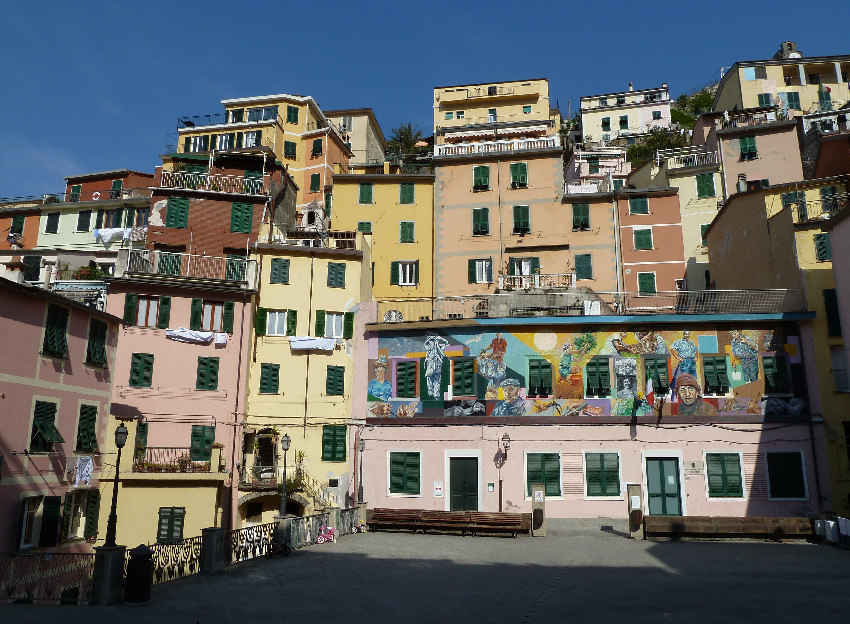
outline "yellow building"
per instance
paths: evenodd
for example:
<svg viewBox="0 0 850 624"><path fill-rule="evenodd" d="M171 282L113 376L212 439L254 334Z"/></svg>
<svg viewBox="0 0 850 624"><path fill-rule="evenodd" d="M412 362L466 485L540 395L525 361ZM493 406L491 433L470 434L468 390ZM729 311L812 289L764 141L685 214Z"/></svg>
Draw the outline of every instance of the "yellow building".
<svg viewBox="0 0 850 624"><path fill-rule="evenodd" d="M607 143L616 139L623 138L633 142L634 136L644 134L656 128L668 128L671 122L669 89L666 82L658 87L635 90L630 82L627 91L586 96L580 97L580 109L582 133L582 142Z"/></svg>
<svg viewBox="0 0 850 624"><path fill-rule="evenodd" d="M816 318L801 325L801 334L796 345L789 345L789 356L796 356L802 341L814 354L810 361L800 362L808 372L811 412L815 416L822 415L828 432L826 450L829 464L833 510L845 516L850 509L850 481L838 478L844 461L843 422L850 411L850 394L838 391L832 369L832 351L843 349L835 290L831 248L828 231L829 217L838 210L839 198L846 196L850 177L840 176L771 186L762 190L735 194L728 199L706 233L711 274L719 289L758 289L789 288L801 306L816 314Z"/></svg>
<svg viewBox="0 0 850 624"><path fill-rule="evenodd" d="M850 99L848 80L850 73L850 55L814 57L803 57L793 42L784 42L773 59L736 62L722 77L715 96L713 110L718 111L747 109L778 104L784 109L808 112L838 109Z"/></svg>
<svg viewBox="0 0 850 624"><path fill-rule="evenodd" d="M354 440L351 399L354 358L355 320L359 302L370 300L370 253L361 234L355 239L335 238L331 232L326 246L301 246L286 244L259 244L257 250L260 275L249 376L239 491L239 521L243 526L271 521L279 508L285 460L279 444L284 434L292 441L286 456L287 478L295 488L288 497L289 512L302 514L329 507L346 506L346 494L351 491Z"/></svg>
<svg viewBox="0 0 850 624"><path fill-rule="evenodd" d="M433 297L434 175L429 165L384 165L346 168L349 173L335 175L335 200L331 224L338 230L354 230L371 235L371 258L373 274L372 295L378 299Z"/></svg>

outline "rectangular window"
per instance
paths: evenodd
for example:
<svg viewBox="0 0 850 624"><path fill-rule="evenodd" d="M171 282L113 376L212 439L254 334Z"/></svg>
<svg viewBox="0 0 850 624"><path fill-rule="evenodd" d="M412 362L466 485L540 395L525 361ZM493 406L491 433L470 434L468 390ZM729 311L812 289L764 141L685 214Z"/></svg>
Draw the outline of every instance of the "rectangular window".
<svg viewBox="0 0 850 624"><path fill-rule="evenodd" d="M72 185L68 201L71 202L79 202L81 198L81 185Z"/></svg>
<svg viewBox="0 0 850 624"><path fill-rule="evenodd" d="M823 88L818 90L819 110L822 111L827 111L832 110L831 95L830 91Z"/></svg>
<svg viewBox="0 0 850 624"><path fill-rule="evenodd" d="M585 373L586 387L586 395L589 397L597 397L604 398L610 396L611 392L609 358L602 356L594 356L587 364Z"/></svg>
<svg viewBox="0 0 850 624"><path fill-rule="evenodd" d="M544 492L547 497L556 497L561 496L560 461L560 457L559 453L526 453L526 474L527 496L532 496L532 485L536 483L541 483L544 487Z"/></svg>
<svg viewBox="0 0 850 624"><path fill-rule="evenodd" d="M270 283L275 284L289 284L290 259L286 258L272 258L270 266Z"/></svg>
<svg viewBox="0 0 850 624"><path fill-rule="evenodd" d="M408 286L416 286L418 283L418 261L399 261L391 263L391 285Z"/></svg>
<svg viewBox="0 0 850 624"><path fill-rule="evenodd" d="M513 163L510 165L511 183L512 188L528 188L528 167L527 163Z"/></svg>
<svg viewBox="0 0 850 624"><path fill-rule="evenodd" d="M657 291L656 282L656 276L654 272L637 273L638 289L639 294L655 295Z"/></svg>
<svg viewBox="0 0 850 624"><path fill-rule="evenodd" d="M468 260L468 279L469 283L493 283L492 259L488 258L486 259L472 259Z"/></svg>
<svg viewBox="0 0 850 624"><path fill-rule="evenodd" d="M344 392L344 380L345 368L342 366L327 366L326 379L326 395L331 396L343 396Z"/></svg>
<svg viewBox="0 0 850 624"><path fill-rule="evenodd" d="M347 427L344 425L323 425L322 448L322 461L333 462L344 462L346 459L346 439Z"/></svg>
<svg viewBox="0 0 850 624"><path fill-rule="evenodd" d="M708 494L710 498L738 498L743 497L743 483L740 457L739 453L706 453L706 478L708 486Z"/></svg>
<svg viewBox="0 0 850 624"><path fill-rule="evenodd" d="M489 208L473 208L472 213L473 218L472 231L473 236L489 236Z"/></svg>
<svg viewBox="0 0 850 624"><path fill-rule="evenodd" d="M415 243L415 222L411 221L401 221L400 224L400 243Z"/></svg>
<svg viewBox="0 0 850 624"><path fill-rule="evenodd" d="M449 120L453 119L453 112L446 112L445 115L445 120Z"/></svg>
<svg viewBox="0 0 850 624"><path fill-rule="evenodd" d="M465 358L463 359L451 359L452 377L452 386L454 396L475 396L474 381L474 359Z"/></svg>
<svg viewBox="0 0 850 624"><path fill-rule="evenodd" d="M297 151L297 143L290 141L284 141L284 158L289 159L295 159Z"/></svg>
<svg viewBox="0 0 850 624"><path fill-rule="evenodd" d="M327 286L334 288L345 288L345 275L346 265L343 263L337 263L329 262L328 265Z"/></svg>
<svg viewBox="0 0 850 624"><path fill-rule="evenodd" d="M473 169L473 191L482 191L489 190L490 186L489 179L490 166L475 166Z"/></svg>
<svg viewBox="0 0 850 624"><path fill-rule="evenodd" d="M621 115L619 118L619 129L622 130L628 130L629 126L628 117L628 115Z"/></svg>
<svg viewBox="0 0 850 624"><path fill-rule="evenodd" d="M619 105L624 105L626 102L626 97L623 95L618 95L616 98L616 104Z"/></svg>
<svg viewBox="0 0 850 624"><path fill-rule="evenodd" d="M150 388L152 385L152 371L154 360L154 354L138 353L133 353L131 360L131 368L129 382L130 387L146 387Z"/></svg>
<svg viewBox="0 0 850 624"><path fill-rule="evenodd" d="M250 233L252 228L253 205L249 203L233 202L232 207L230 231L236 233Z"/></svg>
<svg viewBox="0 0 850 624"><path fill-rule="evenodd" d="M755 136L742 136L739 141L740 147L740 160L752 160L757 158L758 156Z"/></svg>
<svg viewBox="0 0 850 624"><path fill-rule="evenodd" d="M697 192L698 199L699 198L715 197L714 177L712 173L707 173L701 174L695 176Z"/></svg>
<svg viewBox="0 0 850 624"><path fill-rule="evenodd" d="M262 130L255 130L257 131L244 132L244 147L246 148L260 146L262 142Z"/></svg>
<svg viewBox="0 0 850 624"><path fill-rule="evenodd" d="M598 174L600 171L599 157L592 156L594 157L587 157L588 169L588 174Z"/></svg>
<svg viewBox="0 0 850 624"><path fill-rule="evenodd" d="M329 217L331 216L333 200L333 194L330 192L326 192L324 196L324 208L326 216Z"/></svg>
<svg viewBox="0 0 850 624"><path fill-rule="evenodd" d="M799 221L804 221L808 219L806 199L804 191L798 191L796 192L790 192L781 194L781 200L783 209L790 208L792 212L796 209Z"/></svg>
<svg viewBox="0 0 850 624"><path fill-rule="evenodd" d="M608 101L607 98L599 98L598 103L598 104L600 107L604 107L608 105Z"/></svg>
<svg viewBox="0 0 850 624"><path fill-rule="evenodd" d="M465 112L463 111L457 111L456 114L456 119L464 119L465 117Z"/></svg>
<svg viewBox="0 0 850 624"><path fill-rule="evenodd" d="M795 110L802 110L799 94L798 92L787 92L783 93L780 93L780 97L782 97L787 103L787 108Z"/></svg>
<svg viewBox="0 0 850 624"><path fill-rule="evenodd" d="M373 204L373 187L372 183L361 183L359 186L359 204Z"/></svg>
<svg viewBox="0 0 850 624"><path fill-rule="evenodd" d="M498 120L497 113L497 109L493 108L494 109L488 109L488 122L491 123L496 123Z"/></svg>
<svg viewBox="0 0 850 624"><path fill-rule="evenodd" d="M707 247L707 232L710 228L710 224L700 224L701 247Z"/></svg>
<svg viewBox="0 0 850 624"><path fill-rule="evenodd" d="M652 357L648 356L644 358L645 378L647 383L651 378L654 391L656 395L663 395L668 392L670 383L669 379L668 362L666 357Z"/></svg>
<svg viewBox="0 0 850 624"><path fill-rule="evenodd" d="M589 208L589 204L585 203L573 203L572 206L573 230L590 230Z"/></svg>
<svg viewBox="0 0 850 624"><path fill-rule="evenodd" d="M652 119L657 121L662 119L662 111L658 110L654 110L656 111L652 111Z"/></svg>
<svg viewBox="0 0 850 624"><path fill-rule="evenodd" d="M323 139L319 138L313 140L312 147L312 156L320 156L323 152Z"/></svg>
<svg viewBox="0 0 850 624"><path fill-rule="evenodd" d="M725 357L707 357L703 357L704 385L705 394L710 395L725 395L729 390L729 381L727 373L727 365Z"/></svg>
<svg viewBox="0 0 850 624"><path fill-rule="evenodd" d="M247 108L247 121L250 122L276 120L278 115L278 105L272 106Z"/></svg>
<svg viewBox="0 0 850 624"><path fill-rule="evenodd" d="M759 66L754 68L754 75L755 79L759 79L763 80L767 79L767 68L764 66Z"/></svg>
<svg viewBox="0 0 850 624"><path fill-rule="evenodd" d="M76 452L89 452L98 449L96 430L97 420L97 407L92 405L80 405L79 418L77 431L76 448Z"/></svg>
<svg viewBox="0 0 850 624"><path fill-rule="evenodd" d="M62 541L69 541L83 538L85 533L85 528L88 523L91 513L88 507L91 493L100 499L98 490L78 490L76 491L69 491L65 494L62 521L61 537Z"/></svg>
<svg viewBox="0 0 850 624"><path fill-rule="evenodd" d="M764 374L765 384L765 393L786 393L790 392L790 386L785 358L781 356L762 356L762 366Z"/></svg>
<svg viewBox="0 0 850 624"><path fill-rule="evenodd" d="M68 350L67 337L66 333L69 315L69 309L49 303L48 308L42 352L47 355L63 358L67 356Z"/></svg>
<svg viewBox="0 0 850 624"><path fill-rule="evenodd" d="M532 112L532 108L531 105L524 105L523 108L523 114L529 114Z"/></svg>
<svg viewBox="0 0 850 624"><path fill-rule="evenodd" d="M530 213L529 206L517 205L513 207L513 234L523 235L530 233Z"/></svg>
<svg viewBox="0 0 850 624"><path fill-rule="evenodd" d="M592 262L592 254L575 254L575 265L576 279L593 279Z"/></svg>
<svg viewBox="0 0 850 624"><path fill-rule="evenodd" d="M321 187L321 175L317 173L315 174L311 174L310 179L310 192L319 192Z"/></svg>
<svg viewBox="0 0 850 624"><path fill-rule="evenodd" d="M13 215L10 228L10 233L20 237L23 235L24 228L26 216L22 215Z"/></svg>
<svg viewBox="0 0 850 624"><path fill-rule="evenodd" d="M209 331L218 332L223 331L223 302L217 301L209 301L203 300L202 307L201 326L199 329L202 331Z"/></svg>
<svg viewBox="0 0 850 624"><path fill-rule="evenodd" d="M107 325L105 322L92 318L89 324L89 332L86 353L86 364L94 366L103 367L107 365L106 349Z"/></svg>
<svg viewBox="0 0 850 624"><path fill-rule="evenodd" d="M586 497L619 497L621 493L619 470L619 453L590 453L585 453L585 473Z"/></svg>
<svg viewBox="0 0 850 624"><path fill-rule="evenodd" d="M183 540L183 523L185 515L185 508L181 507L161 507L159 511L157 538L158 543L178 542Z"/></svg>
<svg viewBox="0 0 850 624"><path fill-rule="evenodd" d="M760 93L757 95L758 99L758 107L767 107L772 105L772 98L770 93Z"/></svg>
<svg viewBox="0 0 850 624"><path fill-rule="evenodd" d="M399 191L399 204L414 204L415 198L415 185L412 183L401 183Z"/></svg>
<svg viewBox="0 0 850 624"><path fill-rule="evenodd" d="M649 205L648 198L644 196L635 196L629 198L629 214L649 214Z"/></svg>
<svg viewBox="0 0 850 624"><path fill-rule="evenodd" d="M59 212L53 212L47 214L45 230L45 233L58 233L58 230L60 214Z"/></svg>
<svg viewBox="0 0 850 624"><path fill-rule="evenodd" d="M262 394L277 394L279 390L279 364L265 363L261 363L261 369L259 391Z"/></svg>
<svg viewBox="0 0 850 624"><path fill-rule="evenodd" d="M368 221L360 221L357 225L357 231L361 232L365 234L372 234L372 222Z"/></svg>
<svg viewBox="0 0 850 624"><path fill-rule="evenodd" d="M831 247L828 233L814 234L815 253L817 261L832 261L831 252Z"/></svg>
<svg viewBox="0 0 850 624"><path fill-rule="evenodd" d="M389 493L395 494L419 495L421 490L420 485L420 453L416 452L391 452L389 455Z"/></svg>
<svg viewBox="0 0 850 624"><path fill-rule="evenodd" d="M125 321L127 320L134 325L144 327L157 327L160 315L160 297L140 295L138 296L128 294L125 299Z"/></svg>
<svg viewBox="0 0 850 624"><path fill-rule="evenodd" d="M343 328L344 314L340 313L317 310L317 320L316 335L328 338L343 338ZM323 320L320 320L319 313L323 314Z"/></svg>
<svg viewBox="0 0 850 624"><path fill-rule="evenodd" d="M215 440L215 426L193 425L191 430L190 451L190 459L193 461L210 461L211 455L212 445Z"/></svg>
<svg viewBox="0 0 850 624"><path fill-rule="evenodd" d="M396 396L403 398L413 398L418 396L416 387L417 363L412 361L396 362Z"/></svg>
<svg viewBox="0 0 850 624"><path fill-rule="evenodd" d="M551 363L544 359L531 359L528 363L528 383L527 394L529 397L534 396L550 396L552 393L552 370Z"/></svg>
<svg viewBox="0 0 850 624"><path fill-rule="evenodd" d="M287 123L298 123L299 111L298 107L292 106L287 106L287 110L286 119Z"/></svg>
<svg viewBox="0 0 850 624"><path fill-rule="evenodd" d="M218 373L219 365L219 357L198 357L196 384L196 390L217 390Z"/></svg>
<svg viewBox="0 0 850 624"><path fill-rule="evenodd" d="M610 117L603 117L601 123L601 127L603 132L609 132L611 129L611 122Z"/></svg>
<svg viewBox="0 0 850 624"><path fill-rule="evenodd" d="M836 289L824 289L823 294L825 306L825 311L828 328L828 336L842 336L841 324L836 292Z"/></svg>
<svg viewBox="0 0 850 624"><path fill-rule="evenodd" d="M277 336L294 335L295 329L294 325L296 317L294 310L266 310L266 335Z"/></svg>
<svg viewBox="0 0 850 624"><path fill-rule="evenodd" d="M636 250L652 250L653 246L652 229L650 228L641 229L633 228L634 248Z"/></svg>
<svg viewBox="0 0 850 624"><path fill-rule="evenodd" d="M802 452L797 451L789 452L766 452L765 456L767 466L769 490L769 499L808 499L804 473Z"/></svg>
<svg viewBox="0 0 850 624"><path fill-rule="evenodd" d="M29 451L35 453L44 453L52 451L54 443L65 442L55 425L55 418L57 410L57 404L52 402L40 401L36 401L34 409L34 415L30 442Z"/></svg>
<svg viewBox="0 0 850 624"><path fill-rule="evenodd" d="M186 228L188 222L189 202L188 198L169 197L167 204L165 227L172 228Z"/></svg>
<svg viewBox="0 0 850 624"><path fill-rule="evenodd" d="M615 191L619 190L623 187L624 183L624 179L614 179L613 182L613 187Z"/></svg>
<svg viewBox="0 0 850 624"><path fill-rule="evenodd" d="M88 232L90 228L92 212L91 210L83 210L78 213L78 219L77 224L76 231L81 232Z"/></svg>

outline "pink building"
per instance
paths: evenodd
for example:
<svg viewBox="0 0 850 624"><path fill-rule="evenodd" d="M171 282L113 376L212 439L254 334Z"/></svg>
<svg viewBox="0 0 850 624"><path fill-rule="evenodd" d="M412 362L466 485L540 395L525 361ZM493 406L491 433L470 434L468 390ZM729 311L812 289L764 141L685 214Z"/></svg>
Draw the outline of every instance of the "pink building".
<svg viewBox="0 0 850 624"><path fill-rule="evenodd" d="M0 533L4 551L43 548L56 551L92 552L90 545L97 538L100 498L98 477L103 463L114 460L102 455L115 368L115 355L121 319L38 288L0 278L0 328L7 357L0 358L0 402L3 424L0 434Z"/></svg>

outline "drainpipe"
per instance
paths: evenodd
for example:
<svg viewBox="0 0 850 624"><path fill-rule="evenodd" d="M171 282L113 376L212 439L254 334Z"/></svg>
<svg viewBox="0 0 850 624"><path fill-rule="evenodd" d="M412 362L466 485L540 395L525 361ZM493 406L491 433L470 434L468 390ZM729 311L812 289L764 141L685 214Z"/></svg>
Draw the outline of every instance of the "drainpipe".
<svg viewBox="0 0 850 624"><path fill-rule="evenodd" d="M308 403L309 379L309 373L310 353L308 350L306 357L305 384L304 410L303 423L303 437L306 438ZM309 289L308 310L308 314L307 319L309 332L309 325L311 321L312 311L312 302L315 254L311 251L310 291Z"/></svg>
<svg viewBox="0 0 850 624"><path fill-rule="evenodd" d="M714 120L713 124L715 125L715 134L717 147L720 164L721 180L724 203L728 198L728 194L726 182L726 174L723 161L722 144L717 133L717 120Z"/></svg>
<svg viewBox="0 0 850 624"><path fill-rule="evenodd" d="M818 462L817 450L814 441L814 431L812 417L810 412L808 422L809 434L809 438L814 469L814 474L815 486L819 507L822 507L822 500ZM802 335L798 332L798 336L800 343L799 353L803 371L805 376L806 365L804 351L802 347ZM811 393L808 387L808 383L806 383L807 399ZM824 434L825 432L825 423L824 425Z"/></svg>
<svg viewBox="0 0 850 624"><path fill-rule="evenodd" d="M617 193L612 190L612 204L614 224L615 248L615 254L617 286L617 302L620 306L622 295L623 285L621 251L621 238L620 225L617 201Z"/></svg>
<svg viewBox="0 0 850 624"><path fill-rule="evenodd" d="M503 266L504 260L504 247L503 240L502 217L501 189L500 176L500 161L497 155L496 161L497 169L497 187L498 195L497 195L499 219L499 230L500 246L499 265L500 271Z"/></svg>
<svg viewBox="0 0 850 624"><path fill-rule="evenodd" d="M233 529L234 514L238 512L238 502L235 503L233 493L234 485L238 488L238 484L241 477L240 473L236 470L237 444L237 432L240 428L239 417L239 400L241 393L239 389L241 384L243 355L243 344L245 320L245 312L246 302L243 300L241 308L240 333L238 342L234 341L239 347L239 353L237 373L237 389L234 406L234 420L232 432L231 471L230 512L228 520L229 529Z"/></svg>

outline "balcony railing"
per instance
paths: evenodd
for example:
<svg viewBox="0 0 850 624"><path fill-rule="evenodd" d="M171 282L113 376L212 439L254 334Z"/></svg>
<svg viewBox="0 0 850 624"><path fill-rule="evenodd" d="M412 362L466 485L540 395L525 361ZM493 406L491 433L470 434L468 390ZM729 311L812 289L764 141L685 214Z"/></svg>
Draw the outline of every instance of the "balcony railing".
<svg viewBox="0 0 850 624"><path fill-rule="evenodd" d="M689 167L719 164L719 157L717 152L709 152L705 151L701 148L686 148L681 150L659 150L656 154L656 167L664 162L668 168Z"/></svg>
<svg viewBox="0 0 850 624"><path fill-rule="evenodd" d="M398 322L445 319L618 315L667 314L739 314L799 311L803 308L797 291L784 290L693 291L657 292L653 294L635 293L598 293L575 290L567 292L533 293L504 293L457 297L446 297L411 299L378 299L378 322Z"/></svg>
<svg viewBox="0 0 850 624"><path fill-rule="evenodd" d="M579 184L566 182L564 188L564 192L566 195L577 194L589 194L601 192L605 190L603 186L607 187L607 184L603 184L604 180L595 180L591 181L585 181Z"/></svg>
<svg viewBox="0 0 850 624"><path fill-rule="evenodd" d="M178 117L177 124L177 128L192 128L206 126L226 124L226 113L215 113L212 114Z"/></svg>
<svg viewBox="0 0 850 624"><path fill-rule="evenodd" d="M168 188L207 191L234 194L264 195L268 194L266 178L254 178L242 176L233 176L204 173L193 173L185 171L163 171L159 187Z"/></svg>
<svg viewBox="0 0 850 624"><path fill-rule="evenodd" d="M248 265L256 261L243 258L228 258L205 256L156 250L129 250L126 272L133 274L142 274L177 277L189 277L213 279L241 282L249 281Z"/></svg>
<svg viewBox="0 0 850 624"><path fill-rule="evenodd" d="M532 289L539 290L561 290L575 287L575 273L565 273L563 274L505 275L498 275L498 287L500 291L528 290Z"/></svg>
<svg viewBox="0 0 850 624"><path fill-rule="evenodd" d="M540 149L547 149L560 147L558 137L553 136L539 138L489 141L470 143L435 145L434 157L492 153L501 153Z"/></svg>
<svg viewBox="0 0 850 624"><path fill-rule="evenodd" d="M286 230L273 226L269 242L278 244L336 249L356 249L357 231L334 231L322 230L290 229Z"/></svg>
<svg viewBox="0 0 850 624"><path fill-rule="evenodd" d="M813 221L827 220L850 203L850 195L842 194L827 199L791 201L786 204L792 209L793 218L795 223L801 223Z"/></svg>
<svg viewBox="0 0 850 624"><path fill-rule="evenodd" d="M721 119L720 124L721 129L724 129L755 126L785 121L789 119L789 115L781 110L758 113L750 113L731 115L727 118Z"/></svg>
<svg viewBox="0 0 850 624"><path fill-rule="evenodd" d="M152 192L148 187L144 188L135 188L113 189L94 191L84 191L74 192L68 191L64 193L52 194L43 194L38 203L47 205L55 203L70 202L68 203L86 202L109 201L151 198Z"/></svg>
<svg viewBox="0 0 850 624"><path fill-rule="evenodd" d="M394 175L411 174L433 174L433 166L429 163L371 163L367 164L345 163L335 163L336 173L342 174Z"/></svg>
<svg viewBox="0 0 850 624"><path fill-rule="evenodd" d="M244 486L267 487L273 487L282 481L282 466L273 465L267 466L259 465L255 464L251 469L243 469L241 473L241 484Z"/></svg>
<svg viewBox="0 0 850 624"><path fill-rule="evenodd" d="M202 461L196 461L191 459L191 449L182 447L147 447L145 448L137 449L134 455L132 468L133 472L170 473L211 473L211 464L210 460Z"/></svg>

